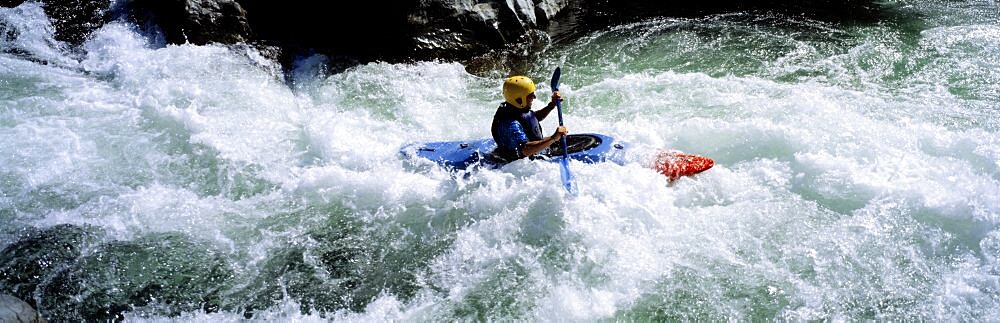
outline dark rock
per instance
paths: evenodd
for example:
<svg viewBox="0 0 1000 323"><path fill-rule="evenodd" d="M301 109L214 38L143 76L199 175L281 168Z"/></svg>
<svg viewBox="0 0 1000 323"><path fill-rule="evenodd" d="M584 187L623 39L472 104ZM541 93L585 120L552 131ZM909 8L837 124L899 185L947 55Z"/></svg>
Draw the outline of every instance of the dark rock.
<svg viewBox="0 0 1000 323"><path fill-rule="evenodd" d="M240 4L232 0L133 0L125 3L122 9L131 20L148 30L158 28L168 44L180 44L189 43L200 45L212 43L231 44L248 41L251 34L250 26L247 20L247 13Z"/></svg>
<svg viewBox="0 0 1000 323"><path fill-rule="evenodd" d="M285 58L287 56L286 51L283 47L278 44L271 43L259 41L252 41L249 45L253 47L261 56L272 61L277 62L282 62Z"/></svg>
<svg viewBox="0 0 1000 323"><path fill-rule="evenodd" d="M80 0L33 0L41 4L56 30L55 38L74 46L82 44L91 33L111 20L109 13L111 1ZM22 0L0 0L0 7L15 7L26 1Z"/></svg>
<svg viewBox="0 0 1000 323"><path fill-rule="evenodd" d="M157 233L130 241L117 241L105 244L63 270L39 287L41 303L37 306L44 317L57 321L109 321L122 319L121 313L152 304L156 305L141 312L153 316L175 316L185 312L203 310L209 312L217 311L223 302L222 290L232 278L233 272L223 255L215 250L206 242L198 241L180 233Z"/></svg>
<svg viewBox="0 0 1000 323"><path fill-rule="evenodd" d="M5 7L12 8L16 7L25 2L27 1L25 0L0 0L0 7Z"/></svg>
<svg viewBox="0 0 1000 323"><path fill-rule="evenodd" d="M485 54L468 59L465 63L466 71L472 74L487 77L501 78L511 75L523 75L529 72L532 65L552 42L548 34L537 30L531 30L521 36L513 44L501 49L489 51Z"/></svg>
<svg viewBox="0 0 1000 323"><path fill-rule="evenodd" d="M287 48L289 57L305 57L310 53L321 54L333 57L350 57L362 62L379 60L392 62L435 59L451 61L467 59L494 49L504 47L518 40L530 31L546 26L571 0L470 1L448 0L414 1L414 0L342 2L327 10L328 4L303 1L279 2L260 0L239 0L248 13L248 19L256 39Z"/></svg>
<svg viewBox="0 0 1000 323"><path fill-rule="evenodd" d="M489 1L477 3L466 1L451 1L439 0L427 2L413 14L409 16L410 23L416 28L413 36L416 41L415 49L417 56L444 59L467 58L474 55L516 44L531 31L546 28L550 21L569 4L571 0L511 1Z"/></svg>
<svg viewBox="0 0 1000 323"><path fill-rule="evenodd" d="M23 323L45 322L45 320L40 317L35 309L25 302L15 297L4 294L0 294L0 322Z"/></svg>
<svg viewBox="0 0 1000 323"><path fill-rule="evenodd" d="M240 0L240 4L246 9L249 22L256 40L277 44L289 50L291 56L300 55L311 51L332 56L340 54L369 58L371 60L388 60L393 57L408 55L412 53L413 43L413 26L408 24L407 17L416 7L418 1L404 0L380 1L346 1L332 2L298 1Z"/></svg>
<svg viewBox="0 0 1000 323"><path fill-rule="evenodd" d="M710 0L695 2L644 0L613 1L609 0L413 0L321 2L299 0L281 1L259 0L131 0L123 3L118 11L151 33L159 34L167 44L250 43L267 45L261 48L278 55L277 59L287 70L297 58L319 54L362 63L374 61L401 62L419 60L463 61L472 64L473 71L488 66L523 65L525 55L516 53L525 47L538 48L535 33L544 32L552 42L559 43L610 25L630 22L656 16L700 16L719 13L763 10L822 19L862 19L870 16L877 6L872 0ZM77 45L92 31L108 21L108 0L41 0L58 30L58 38ZM20 4L24 0L0 0L0 5L9 6ZM273 51L272 46L283 50Z"/></svg>
<svg viewBox="0 0 1000 323"><path fill-rule="evenodd" d="M105 234L101 229L90 226L78 226L67 224L62 224L44 229L30 229L16 242L4 248L0 255L0 290L12 293L15 297L25 300L34 306L35 302L33 295L38 285L47 278L53 275L60 269L70 265L80 256L82 251L99 240Z"/></svg>

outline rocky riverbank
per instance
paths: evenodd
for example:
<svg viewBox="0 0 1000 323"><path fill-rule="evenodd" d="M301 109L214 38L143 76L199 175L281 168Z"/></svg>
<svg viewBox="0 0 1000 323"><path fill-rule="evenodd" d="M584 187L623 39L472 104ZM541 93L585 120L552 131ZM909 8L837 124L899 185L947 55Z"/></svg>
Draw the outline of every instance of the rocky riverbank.
<svg viewBox="0 0 1000 323"><path fill-rule="evenodd" d="M113 2L90 0L39 0L53 23L56 39L72 45L81 44L92 31L111 21L127 20L163 44L247 43L259 48L286 67L296 58L303 55L324 54L347 64L381 61L393 62L434 59L482 64L482 59L500 50L514 48L513 52L523 53L544 47L553 41L572 39L578 35L614 24L656 16L688 16L756 10L773 10L828 19L861 19L873 15L876 6L869 0L821 0L799 1L762 0L753 1L713 0L690 4L645 0L616 1L600 0L426 0L359 1L336 3L299 1L227 0L126 0ZM20 5L25 0L0 0L0 6L13 7Z"/></svg>

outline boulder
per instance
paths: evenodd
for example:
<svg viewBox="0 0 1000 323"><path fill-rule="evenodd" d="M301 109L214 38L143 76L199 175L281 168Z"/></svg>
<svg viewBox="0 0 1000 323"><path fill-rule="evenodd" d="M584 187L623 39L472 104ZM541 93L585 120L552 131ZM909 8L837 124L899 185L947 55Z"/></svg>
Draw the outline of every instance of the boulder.
<svg viewBox="0 0 1000 323"><path fill-rule="evenodd" d="M419 58L465 58L517 44L528 35L527 39L534 39L529 35L530 31L545 29L553 18L570 4L572 0L545 0L485 1L481 2L468 0L438 0L424 2L409 18L408 23L414 27L415 51Z"/></svg>
<svg viewBox="0 0 1000 323"><path fill-rule="evenodd" d="M61 224L52 227L41 229L28 229L21 235L17 241L5 247L0 253L0 290L6 291L21 299L26 300L32 305L37 305L32 298L39 284L56 273L62 268L71 264L82 254L83 250L96 243L104 236L104 231L99 228L91 226L79 226L68 224Z"/></svg>
<svg viewBox="0 0 1000 323"><path fill-rule="evenodd" d="M524 48L544 48L553 40L557 42L569 40L600 28L655 16L700 16L717 13L763 10L831 19L866 19L875 7L874 0L711 0L696 2L645 0L413 0L321 2L298 0L281 1L259 0L128 0L115 2L119 6L110 10L111 0L40 0L57 29L57 39L77 45L92 31L113 18L125 17L168 44L233 44L237 43L266 44L268 51L281 56L276 58L286 69L299 57L321 54L347 62L436 60L472 62L475 66L504 65L520 65L528 56L522 55ZM16 6L25 0L0 0L1 6ZM496 57L515 62L483 63Z"/></svg>
<svg viewBox="0 0 1000 323"><path fill-rule="evenodd" d="M56 30L54 38L74 46L82 44L91 33L111 20L111 17L108 13L111 6L111 1L80 0L32 0L40 3ZM0 0L0 7L16 7L26 0Z"/></svg>
<svg viewBox="0 0 1000 323"><path fill-rule="evenodd" d="M21 323L45 322L45 320L41 318L35 309L25 302L13 296L4 294L0 294L0 322Z"/></svg>
<svg viewBox="0 0 1000 323"><path fill-rule="evenodd" d="M214 249L210 242L202 241L180 233L154 233L128 241L113 241L96 246L93 252L83 256L54 275L38 287L39 311L52 320L61 321L117 321L123 319L123 312L140 310L136 315L160 316L176 316L185 312L198 311L215 312L223 305L223 291L228 285L234 274L224 254Z"/></svg>
<svg viewBox="0 0 1000 323"><path fill-rule="evenodd" d="M167 44L180 44L189 43L199 45L212 43L231 44L250 41L251 29L247 17L247 13L240 4L232 0L134 0L125 2L122 8L127 17L148 31L156 31L161 33Z"/></svg>

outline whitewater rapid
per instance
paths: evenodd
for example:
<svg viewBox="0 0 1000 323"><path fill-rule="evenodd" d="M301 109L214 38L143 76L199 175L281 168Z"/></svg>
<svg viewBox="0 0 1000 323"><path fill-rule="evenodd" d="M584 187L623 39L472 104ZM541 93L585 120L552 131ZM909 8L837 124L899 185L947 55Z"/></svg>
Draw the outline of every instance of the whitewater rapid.
<svg viewBox="0 0 1000 323"><path fill-rule="evenodd" d="M485 138L497 103L502 72L472 75L461 64L444 62L367 63L331 75L329 57L304 58L289 75L247 46L162 45L119 22L102 27L76 52L54 40L46 16L35 3L0 9L0 21L17 36L0 39L0 243L2 268L61 247L34 243L41 251L25 251L26 236L73 237L75 252L41 272L30 295L43 314L58 319L100 318L105 308L118 308L129 321L199 320L410 321L525 319L533 321L791 319L987 320L1000 315L1000 22L989 11L995 4L971 2L963 6L929 2L925 20L896 24L830 23L781 16L725 15L696 19L656 19L610 28L547 50L529 71L544 98L551 69L561 65L566 124L571 132L601 132L645 150L676 149L713 158L717 165L708 172L672 182L642 165L569 163L581 192L576 198L565 195L556 164L521 160L499 169L460 174L401 157L398 149L407 143ZM547 133L558 123L552 117L541 123ZM8 277L0 292L11 293L16 287Z"/></svg>

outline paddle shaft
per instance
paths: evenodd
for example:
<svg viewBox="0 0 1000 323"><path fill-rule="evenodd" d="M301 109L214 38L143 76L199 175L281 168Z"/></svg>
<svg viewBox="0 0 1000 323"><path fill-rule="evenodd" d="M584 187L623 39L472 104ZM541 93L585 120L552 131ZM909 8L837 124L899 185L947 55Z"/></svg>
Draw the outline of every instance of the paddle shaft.
<svg viewBox="0 0 1000 323"><path fill-rule="evenodd" d="M553 74L551 82L551 86L554 92L558 91L559 80L561 75L561 70L558 66ZM555 103L556 103L557 110L559 123L559 126L564 126L564 122L562 110L561 105L561 99L557 99ZM561 142L563 150L564 159L568 159L567 142L566 137L564 134L561 138Z"/></svg>
<svg viewBox="0 0 1000 323"><path fill-rule="evenodd" d="M561 106L561 100L557 100L556 103L557 111L559 119L559 125L562 126L564 125L563 120L563 116ZM564 159L568 159L567 140L565 135L564 134L561 138L562 147L563 151ZM554 89L554 91L558 91L558 89Z"/></svg>
<svg viewBox="0 0 1000 323"><path fill-rule="evenodd" d="M560 162L561 170L561 176L565 189L572 195L576 196L576 189L573 183L573 177L568 168L568 158L567 140L564 134L561 138L561 143L563 150L563 158ZM558 91L559 80L561 74L561 70L558 66L552 75L551 86L554 92ZM557 99L556 102L557 111L559 119L559 125L564 126L561 104L561 100Z"/></svg>

